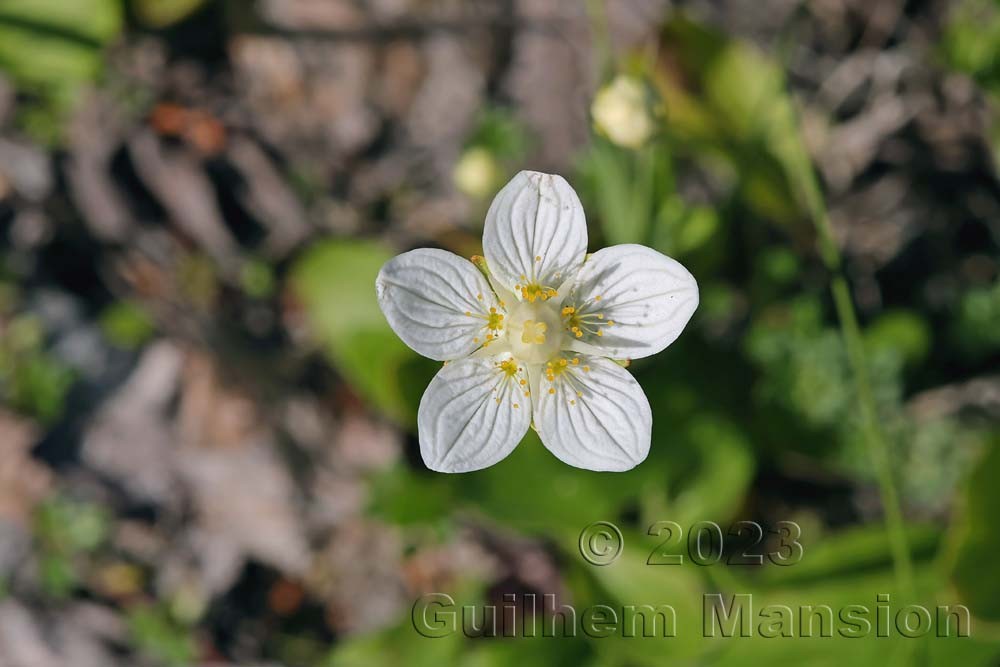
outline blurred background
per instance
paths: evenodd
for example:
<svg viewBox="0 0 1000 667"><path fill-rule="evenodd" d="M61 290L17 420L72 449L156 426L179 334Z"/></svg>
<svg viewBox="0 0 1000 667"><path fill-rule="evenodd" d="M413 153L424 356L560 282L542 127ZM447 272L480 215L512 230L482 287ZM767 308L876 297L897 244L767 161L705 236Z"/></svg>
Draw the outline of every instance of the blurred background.
<svg viewBox="0 0 1000 667"><path fill-rule="evenodd" d="M1000 179L1000 4L991 0L0 0L0 664L4 667L445 665L546 666L1000 664L1000 418ZM681 260L699 280L702 304L678 343L631 367L654 408L653 446L648 461L627 474L596 474L562 465L530 434L509 459L483 472L444 476L424 469L414 434L416 402L438 366L411 353L389 330L375 302L374 275L388 257L414 247L439 246L467 256L479 252L484 211L498 188L521 167L564 174L585 201L592 251L614 243L641 242ZM964 604L973 612L972 637L963 639L707 639L700 636L703 593L753 593L755 604L875 605L877 593L890 593L894 604ZM680 634L670 639L423 638L411 626L412 603L427 592L449 593L461 604L499 603L505 594L550 593L580 609L593 604L672 604ZM660 539L645 533L661 519L681 524L797 521L804 557L793 566L646 565ZM626 547L613 566L593 567L577 551L579 531L598 519L619 524ZM780 536L769 534L756 553L780 549ZM726 556L747 546L727 537Z"/></svg>

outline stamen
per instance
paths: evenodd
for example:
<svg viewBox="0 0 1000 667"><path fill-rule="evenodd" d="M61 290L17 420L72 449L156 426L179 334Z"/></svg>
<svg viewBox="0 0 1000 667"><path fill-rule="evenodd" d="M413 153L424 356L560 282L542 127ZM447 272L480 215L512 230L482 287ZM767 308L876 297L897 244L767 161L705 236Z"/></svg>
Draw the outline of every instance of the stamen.
<svg viewBox="0 0 1000 667"><path fill-rule="evenodd" d="M594 313L586 312L585 306L583 309L568 304L561 309L561 314L564 318L565 328L571 335L577 338L582 338L585 334L589 335L602 336L601 327L615 324L612 320L606 320L603 312Z"/></svg>
<svg viewBox="0 0 1000 667"><path fill-rule="evenodd" d="M507 375L507 377L513 377L518 371L518 367L516 361L511 358L498 362L497 367Z"/></svg>

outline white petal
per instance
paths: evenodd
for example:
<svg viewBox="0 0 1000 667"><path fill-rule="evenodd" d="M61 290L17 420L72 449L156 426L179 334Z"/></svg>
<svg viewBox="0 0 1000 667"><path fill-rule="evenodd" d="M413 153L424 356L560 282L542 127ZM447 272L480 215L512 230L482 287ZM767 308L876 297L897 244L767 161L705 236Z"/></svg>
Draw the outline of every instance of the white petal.
<svg viewBox="0 0 1000 667"><path fill-rule="evenodd" d="M466 472L485 468L502 460L515 448L527 431L531 418L530 397L525 396L527 377L522 367L512 374L500 367L501 363L510 360L509 354L492 358L472 357L447 364L432 380L422 397L418 412L418 432L422 458L430 469L441 472Z"/></svg>
<svg viewBox="0 0 1000 667"><path fill-rule="evenodd" d="M563 301L563 307L574 307L582 336L574 339L569 348L584 352L600 351L604 355L617 359L633 359L649 356L663 350L678 337L698 306L699 294L696 280L679 262L645 246L626 244L602 249L588 258Z"/></svg>
<svg viewBox="0 0 1000 667"><path fill-rule="evenodd" d="M638 382L621 366L604 358L570 354L567 359L579 358L578 365L569 364L556 373L553 382L543 377L536 395L534 422L543 443L558 459L576 467L598 471L624 471L633 468L647 457L650 446L652 416L648 401Z"/></svg>
<svg viewBox="0 0 1000 667"><path fill-rule="evenodd" d="M499 282L519 295L527 285L555 289L574 274L583 262L587 245L587 229L583 208L574 190L561 176L525 171L521 171L495 197L486 216L483 241L484 253L491 272Z"/></svg>
<svg viewBox="0 0 1000 667"><path fill-rule="evenodd" d="M451 360L467 356L481 346L490 332L487 328L490 308L497 308L499 313L504 313L485 277L472 263L452 253L437 249L417 249L395 257L383 266L376 280L376 291L380 306L390 326L406 344L421 355L440 361Z"/></svg>

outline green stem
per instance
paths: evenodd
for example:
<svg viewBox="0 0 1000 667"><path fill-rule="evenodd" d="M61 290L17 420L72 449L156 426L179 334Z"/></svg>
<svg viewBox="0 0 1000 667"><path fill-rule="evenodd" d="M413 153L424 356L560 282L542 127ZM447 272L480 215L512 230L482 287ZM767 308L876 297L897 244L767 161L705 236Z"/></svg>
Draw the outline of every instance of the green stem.
<svg viewBox="0 0 1000 667"><path fill-rule="evenodd" d="M864 344L849 287L843 272L841 254L835 239L822 191L811 158L801 143L787 155L792 165L788 178L798 190L818 235L819 251L825 265L831 273L830 286L857 394L863 436L877 474L898 589L915 602L915 583L910 551L907 542L900 500L892 470L892 453L879 421L877 405L872 391ZM781 81L788 98L788 113L793 127L801 127L787 82ZM790 51L790 41L781 50L787 55ZM779 70L783 78L786 67Z"/></svg>
<svg viewBox="0 0 1000 667"><path fill-rule="evenodd" d="M872 390L864 344L847 281L843 274L841 255L832 234L832 228L815 172L808 156L802 155L801 184L804 200L819 237L820 253L825 264L832 274L830 286L855 386L860 411L862 432L877 475L897 582L900 591L911 599L915 599L915 584L911 556L906 537L901 504L892 469L892 453L879 421L877 406Z"/></svg>
<svg viewBox="0 0 1000 667"><path fill-rule="evenodd" d="M897 584L906 596L915 597L913 569L905 529L900 500L892 470L892 452L879 423L875 400L872 392L863 343L847 283L843 275L839 273L832 278L831 288L857 391L863 432L877 474L897 578Z"/></svg>

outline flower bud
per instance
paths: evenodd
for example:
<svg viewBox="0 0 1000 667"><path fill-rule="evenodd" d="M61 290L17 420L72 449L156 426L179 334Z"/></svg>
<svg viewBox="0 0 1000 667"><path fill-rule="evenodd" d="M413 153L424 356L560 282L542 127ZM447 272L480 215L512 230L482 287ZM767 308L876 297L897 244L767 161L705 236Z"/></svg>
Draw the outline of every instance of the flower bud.
<svg viewBox="0 0 1000 667"><path fill-rule="evenodd" d="M592 104L591 111L596 130L617 145L627 148L637 149L642 147L654 132L654 121L650 113L646 89L641 80L625 75L619 75L598 91Z"/></svg>
<svg viewBox="0 0 1000 667"><path fill-rule="evenodd" d="M455 167L453 174L454 183L459 190L470 197L481 199L488 197L494 190L501 176L499 165L491 152L483 147L474 147L465 151Z"/></svg>

